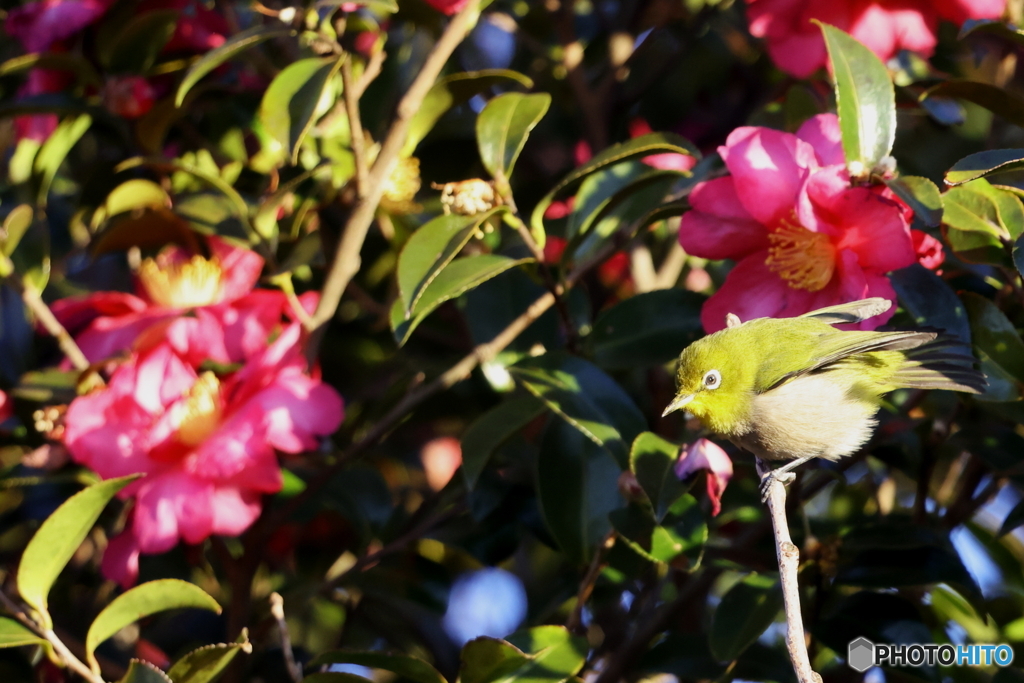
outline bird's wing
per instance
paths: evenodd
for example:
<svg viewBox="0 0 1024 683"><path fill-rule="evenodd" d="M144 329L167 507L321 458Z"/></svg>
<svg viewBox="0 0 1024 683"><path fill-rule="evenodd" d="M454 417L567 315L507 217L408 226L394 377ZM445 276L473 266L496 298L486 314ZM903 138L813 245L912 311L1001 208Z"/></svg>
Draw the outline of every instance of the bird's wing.
<svg viewBox="0 0 1024 683"><path fill-rule="evenodd" d="M889 310L892 304L888 299L875 297L824 308L809 312L798 317L811 318L829 324L841 324L856 323L881 314Z"/></svg>
<svg viewBox="0 0 1024 683"><path fill-rule="evenodd" d="M889 350L893 351L911 349L934 340L938 334L934 332L906 331L878 332L870 331L856 331L842 332L833 330L831 334L821 334L809 363L799 369L783 374L763 391L768 391L795 378L817 371L850 356L868 352Z"/></svg>

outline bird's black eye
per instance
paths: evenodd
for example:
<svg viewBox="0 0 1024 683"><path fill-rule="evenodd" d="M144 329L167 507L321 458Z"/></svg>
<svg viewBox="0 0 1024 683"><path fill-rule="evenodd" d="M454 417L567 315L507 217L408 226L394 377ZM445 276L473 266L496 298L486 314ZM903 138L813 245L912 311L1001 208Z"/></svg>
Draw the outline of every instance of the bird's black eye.
<svg viewBox="0 0 1024 683"><path fill-rule="evenodd" d="M708 371L703 378L703 384L708 389L717 389L721 382L721 375L719 371L714 369Z"/></svg>

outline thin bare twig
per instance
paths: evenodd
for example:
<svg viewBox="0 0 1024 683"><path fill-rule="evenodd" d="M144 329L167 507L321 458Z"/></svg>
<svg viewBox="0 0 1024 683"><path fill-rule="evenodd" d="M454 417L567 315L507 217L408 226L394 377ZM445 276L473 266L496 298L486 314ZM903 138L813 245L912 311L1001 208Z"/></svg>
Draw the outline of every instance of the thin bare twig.
<svg viewBox="0 0 1024 683"><path fill-rule="evenodd" d="M296 683L301 683L303 676L302 668L296 661L293 650L284 611L284 602L282 596L276 592L272 592L269 597L271 614L277 622L281 646L287 670L292 680Z"/></svg>
<svg viewBox="0 0 1024 683"><path fill-rule="evenodd" d="M365 141L359 108L359 101L352 72L351 59L347 59L342 64L341 71L343 82L343 95L350 128L351 145L355 162L356 184L357 195L361 198L365 196L368 178L368 164L366 156Z"/></svg>
<svg viewBox="0 0 1024 683"><path fill-rule="evenodd" d="M786 509L786 491L784 483L774 478L768 486L767 501L774 535L787 624L786 639L787 649L799 683L823 683L820 675L813 671L810 663L803 626L798 579L799 557L799 550L792 541L789 530ZM758 457L756 463L758 475L763 478L771 471L770 466Z"/></svg>
<svg viewBox="0 0 1024 683"><path fill-rule="evenodd" d="M102 677L73 655L52 629L39 626L27 613L4 592L0 590L0 602L8 612L37 635L43 638L50 644L61 659L69 668L83 678L91 683L105 683Z"/></svg>
<svg viewBox="0 0 1024 683"><path fill-rule="evenodd" d="M577 593L576 603L565 628L575 632L581 628L583 610L593 591L602 569L606 564L604 560L607 553L615 543L616 536L614 531L610 531L605 537L595 553Z"/></svg>
<svg viewBox="0 0 1024 683"><path fill-rule="evenodd" d="M450 56L468 33L479 15L479 0L471 0L451 21L427 58L416 78L399 103L394 119L368 176L365 193L355 206L347 222L322 289L319 304L311 322L314 330L320 330L334 315L348 284L358 271L361 263L360 253L366 236L386 187L386 182L397 165L401 150L405 143L410 122ZM310 338L310 355L314 355L321 333Z"/></svg>
<svg viewBox="0 0 1024 683"><path fill-rule="evenodd" d="M56 318L34 287L24 282L17 282L20 287L23 301L35 318L51 336L57 340L58 345L75 368L80 371L88 370L90 363L72 337Z"/></svg>

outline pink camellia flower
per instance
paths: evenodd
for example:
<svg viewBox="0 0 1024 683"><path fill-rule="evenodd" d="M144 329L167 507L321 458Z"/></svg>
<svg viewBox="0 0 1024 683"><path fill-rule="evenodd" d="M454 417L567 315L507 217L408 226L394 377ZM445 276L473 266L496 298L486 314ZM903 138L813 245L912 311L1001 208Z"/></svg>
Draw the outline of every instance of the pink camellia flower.
<svg viewBox="0 0 1024 683"><path fill-rule="evenodd" d="M687 154L667 153L662 153L641 158L642 162L657 169L687 172L693 169L696 164L696 158ZM630 138L634 138L654 132L646 120L638 117L632 120L629 125Z"/></svg>
<svg viewBox="0 0 1024 683"><path fill-rule="evenodd" d="M944 251L941 242L933 236L919 230L915 229L911 231L912 243L919 263L929 269L934 270L938 268L944 260Z"/></svg>
<svg viewBox="0 0 1024 683"><path fill-rule="evenodd" d="M4 422L13 415L13 402L9 395L2 391L0 391L0 423Z"/></svg>
<svg viewBox="0 0 1024 683"><path fill-rule="evenodd" d="M38 0L10 10L5 21L5 31L11 36L19 41L27 52L39 52L48 50L53 44L71 37L101 17L111 6L114 0Z"/></svg>
<svg viewBox="0 0 1024 683"><path fill-rule="evenodd" d="M99 292L88 296L58 300L52 307L56 316L74 335L82 351L93 363L127 350L146 331L156 327L154 333L164 336L175 349L197 363L205 359L226 363L241 362L263 348L269 336L291 312L286 296L277 290L253 290L263 268L263 259L253 251L231 245L218 237L208 237L210 257L194 254L176 245L165 247L156 258L144 260L138 274L138 295L119 292ZM307 295L303 300L304 305L315 305Z"/></svg>
<svg viewBox="0 0 1024 683"><path fill-rule="evenodd" d="M427 4L443 14L450 16L455 14L463 9L468 4L468 0L426 0Z"/></svg>
<svg viewBox="0 0 1024 683"><path fill-rule="evenodd" d="M959 25L969 19L988 19L1001 17L1007 0L747 0L750 33L766 40L768 53L779 68L796 77L805 78L827 63L827 53L819 27L810 21L816 19L846 31L886 61L903 49L914 51L928 57L934 52L939 19L949 20Z"/></svg>
<svg viewBox="0 0 1024 683"><path fill-rule="evenodd" d="M726 315L732 311L742 320L763 317L792 317L814 309L875 296L896 300L887 272L915 263L916 257L909 227L910 211L885 186L851 187L843 158L836 115L826 114L809 119L795 135L759 127L745 127L734 130L719 151L731 175L697 184L689 197L692 209L681 218L680 243L690 255L716 260L728 258L737 262L724 284L704 305L701 320L708 333L724 328ZM859 329L873 329L890 318L895 308L859 324Z"/></svg>
<svg viewBox="0 0 1024 683"><path fill-rule="evenodd" d="M316 448L318 437L333 433L343 418L343 404L335 390L307 374L300 344L301 327L296 322L286 328L276 340L237 371L224 377L197 368L164 342L141 350L116 370L106 387L72 401L66 413L64 441L74 459L108 479L140 472L146 475L122 491L120 496L136 500L127 529L111 541L103 561L104 574L128 587L136 580L139 553L165 553L181 539L194 545L213 534L238 535L260 515L262 494L280 491L282 480L274 449L290 453Z"/></svg>
<svg viewBox="0 0 1024 683"><path fill-rule="evenodd" d="M20 98L63 92L71 82L72 78L67 72L40 68L34 68L28 71L26 81L17 93ZM29 114L16 117L14 122L17 140L26 139L42 142L46 140L56 128L59 120L57 114Z"/></svg>
<svg viewBox="0 0 1024 683"><path fill-rule="evenodd" d="M675 466L675 473L679 479L684 479L699 470L707 470L707 493L712 505L712 515L717 516L721 510L721 498L727 485L733 474L733 466L730 458L720 446L705 438L700 438L682 450Z"/></svg>
<svg viewBox="0 0 1024 683"><path fill-rule="evenodd" d="M122 77L113 77L107 80L102 90L102 99L107 109L114 114L127 119L133 119L138 118L148 112L154 104L156 96L153 88L146 79L140 76L126 76Z"/></svg>

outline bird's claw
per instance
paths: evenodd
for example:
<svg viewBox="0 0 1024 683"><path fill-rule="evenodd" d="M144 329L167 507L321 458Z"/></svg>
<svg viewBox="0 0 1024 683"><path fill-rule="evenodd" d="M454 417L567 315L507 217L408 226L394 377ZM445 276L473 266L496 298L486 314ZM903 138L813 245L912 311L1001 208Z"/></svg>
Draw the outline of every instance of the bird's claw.
<svg viewBox="0 0 1024 683"><path fill-rule="evenodd" d="M791 482L795 479L795 473L791 471L768 471L761 479L759 488L761 495L761 499L762 503L766 503L768 499L771 487L774 482L778 482L785 485Z"/></svg>

